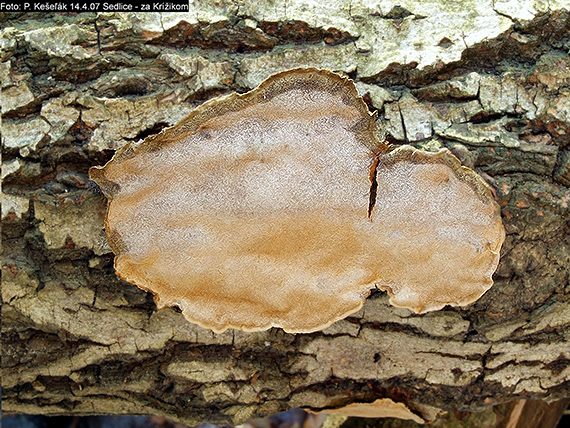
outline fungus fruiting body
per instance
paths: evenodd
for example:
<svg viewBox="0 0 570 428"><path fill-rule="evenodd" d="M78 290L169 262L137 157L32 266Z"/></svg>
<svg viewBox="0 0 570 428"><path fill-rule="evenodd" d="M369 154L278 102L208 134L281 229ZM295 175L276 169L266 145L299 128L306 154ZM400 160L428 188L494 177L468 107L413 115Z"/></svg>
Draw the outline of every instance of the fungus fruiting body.
<svg viewBox="0 0 570 428"><path fill-rule="evenodd" d="M350 80L329 71L309 68L291 70L273 75L249 93L224 96L204 103L177 125L143 141L125 146L103 167L91 168L91 177L109 198L105 232L116 256L115 266L118 276L154 294L158 307L178 305L187 319L218 332L231 328L253 331L278 326L289 332L317 331L359 309L373 287L388 290L393 304L421 312L439 309L447 304L464 305L473 302L491 286L504 234L498 208L486 183L474 172L462 166L450 152L425 153L406 146L393 150L375 137L375 121Z"/></svg>
<svg viewBox="0 0 570 428"><path fill-rule="evenodd" d="M394 401L388 398L381 398L383 399L378 399L371 403L353 403L341 408L325 410L321 412L331 414L351 417L368 418L394 418L406 420L411 420L419 424L425 424L424 420L409 409L402 403Z"/></svg>

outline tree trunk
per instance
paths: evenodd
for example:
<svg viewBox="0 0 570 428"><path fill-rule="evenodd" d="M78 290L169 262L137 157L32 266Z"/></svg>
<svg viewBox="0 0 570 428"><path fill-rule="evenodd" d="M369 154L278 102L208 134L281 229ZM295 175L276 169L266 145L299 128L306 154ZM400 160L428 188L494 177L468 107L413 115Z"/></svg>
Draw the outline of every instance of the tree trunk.
<svg viewBox="0 0 570 428"><path fill-rule="evenodd" d="M339 1L307 8L300 2L221 2L217 7L195 3L188 14L1 14L3 51L1 64L3 157L2 242L2 411L53 414L159 414L190 424L235 422L300 407L317 411L386 398L406 405L419 418L432 421L442 411L480 411L490 406L526 398L556 400L570 395L570 59L570 15L563 9L538 10L524 2L466 4L462 13L443 0L377 9L364 2ZM420 315L390 306L385 294L373 293L358 312L318 333L291 335L277 328L257 334L230 330L218 335L187 322L176 309L157 310L150 294L117 278L104 232L105 199L87 176L89 167L106 163L117 148L160 131L182 119L192 108L217 95L250 89L275 71L300 66L328 68L351 76L370 108L378 110L378 135L393 144L411 144L426 151L446 147L489 182L501 207L507 236L492 288L473 305Z"/></svg>

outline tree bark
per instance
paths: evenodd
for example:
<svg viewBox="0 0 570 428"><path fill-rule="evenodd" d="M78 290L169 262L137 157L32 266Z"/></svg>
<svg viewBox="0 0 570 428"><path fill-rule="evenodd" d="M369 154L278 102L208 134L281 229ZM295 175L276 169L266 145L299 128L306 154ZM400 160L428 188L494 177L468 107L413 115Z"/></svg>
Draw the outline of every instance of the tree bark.
<svg viewBox="0 0 570 428"><path fill-rule="evenodd" d="M433 1L433 10L396 6L388 10L339 0L338 4L317 6L309 14L298 1L282 7L263 2L222 3L215 7L192 5L189 14L1 14L3 51L1 64L3 157L2 242L2 411L49 414L160 414L188 424L237 422L298 407L323 410L384 398L403 403L423 420L434 420L441 411L480 411L491 406L525 398L555 400L570 396L570 59L570 15L564 10L504 9L482 1L472 16L455 16L443 2ZM203 101L227 92L249 90L273 72L296 66L319 66L350 75L372 110L378 109L378 135L393 144L411 144L426 151L446 147L489 182L501 207L507 236L492 288L473 305L420 315L390 306L386 294L373 293L360 311L318 333L291 335L277 328L257 334L230 330L218 335L187 322L176 309L157 310L150 294L117 278L104 233L105 199L87 176L89 167L107 162L117 148L174 124ZM484 20L496 20L496 27L476 26Z"/></svg>

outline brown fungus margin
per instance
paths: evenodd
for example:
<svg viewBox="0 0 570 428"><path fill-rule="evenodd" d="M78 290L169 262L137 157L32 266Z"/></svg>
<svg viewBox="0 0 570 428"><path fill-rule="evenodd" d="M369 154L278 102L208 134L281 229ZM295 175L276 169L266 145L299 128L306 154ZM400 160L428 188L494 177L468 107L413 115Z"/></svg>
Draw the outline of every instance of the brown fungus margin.
<svg viewBox="0 0 570 428"><path fill-rule="evenodd" d="M474 301L490 288L504 236L499 210L486 183L474 172L462 166L450 152L425 153L406 146L393 150L375 136L375 113L371 115L351 80L324 69L304 68L274 74L249 93L224 96L206 102L173 127L143 141L125 146L103 167L93 167L89 174L109 199L106 230L119 277L155 294L158 307L179 306L187 320L218 332L231 328L254 331L277 327L295 333L318 331L358 310L373 287L389 291L392 303L419 312L441 309L446 304L465 305Z"/></svg>
<svg viewBox="0 0 570 428"><path fill-rule="evenodd" d="M370 403L364 403L356 402L343 407L332 409L328 409L318 412L318 414L328 414L348 417L369 418L393 418L405 420L411 420L418 424L425 424L425 420L412 411L404 404L400 402L396 402L389 398L382 398ZM310 412L312 409L305 409Z"/></svg>

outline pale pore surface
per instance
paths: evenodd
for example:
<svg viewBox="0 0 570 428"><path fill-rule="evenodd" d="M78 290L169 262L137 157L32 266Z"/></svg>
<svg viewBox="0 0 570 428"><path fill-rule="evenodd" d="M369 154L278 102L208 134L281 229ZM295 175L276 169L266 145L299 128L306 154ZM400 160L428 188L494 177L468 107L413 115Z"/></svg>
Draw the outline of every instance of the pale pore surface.
<svg viewBox="0 0 570 428"><path fill-rule="evenodd" d="M421 153L407 147L403 147L385 156L378 167L377 176L378 187L376 203L372 218L374 226L378 256L384 266L377 283L380 288L388 290L391 296L390 302L396 306L405 307L421 313L440 309L447 305L465 305L477 299L493 285L492 276L498 264L500 247L504 239L504 230L495 204L477 197L470 184L459 179L454 170L446 164L440 163L450 153L422 154L422 157L437 163L416 163L403 154ZM402 159L390 165L391 157Z"/></svg>
<svg viewBox="0 0 570 428"><path fill-rule="evenodd" d="M180 143L155 152L136 156L107 171L106 178L121 185L109 208L109 224L121 237L129 251L116 257L116 269L125 279L156 292L159 306L179 305L188 319L220 332L229 326L249 330L280 326L289 331L314 330L359 309L373 282L374 255L366 248L371 226L367 216L370 183L368 175L373 156L348 130L361 116L328 94L312 94L309 100L302 91L296 90L260 106L256 105L206 124L207 131L190 136Z"/></svg>
<svg viewBox="0 0 570 428"><path fill-rule="evenodd" d="M379 146L372 129L365 142L354 126L372 120L358 103L349 102L325 84L318 89L295 85L262 102L247 102L242 108L208 116L193 132L177 133L167 131L156 150L139 150L133 145L134 156L118 155L95 177L110 197L106 228L116 254L115 267L120 277L154 293L159 307L178 305L188 320L219 332L229 328L261 330L276 326L291 332L317 331L359 309L371 289L377 286L390 292L393 304L420 312L439 309L446 304L463 305L474 301L492 285L491 276L497 265L504 233L497 207L484 183L472 170L467 172L450 153L428 154L404 147L379 157L377 199L371 218L367 218L370 192L370 169L375 157L369 147ZM336 84L341 78L329 72L325 76ZM236 98L209 104L215 109ZM301 70L299 80L308 87L305 72Z"/></svg>

